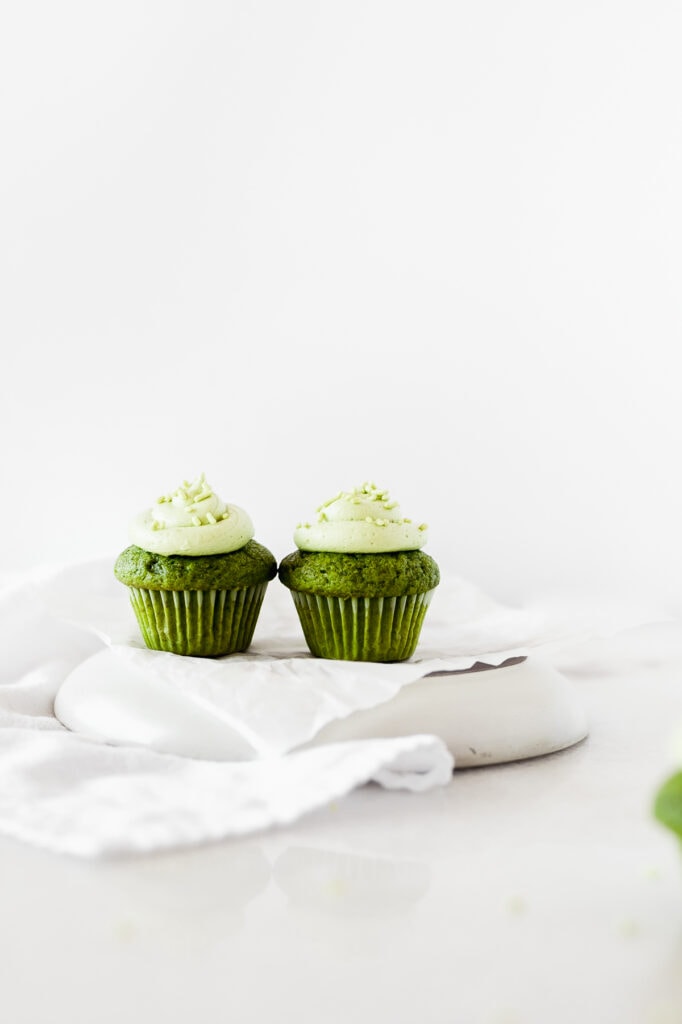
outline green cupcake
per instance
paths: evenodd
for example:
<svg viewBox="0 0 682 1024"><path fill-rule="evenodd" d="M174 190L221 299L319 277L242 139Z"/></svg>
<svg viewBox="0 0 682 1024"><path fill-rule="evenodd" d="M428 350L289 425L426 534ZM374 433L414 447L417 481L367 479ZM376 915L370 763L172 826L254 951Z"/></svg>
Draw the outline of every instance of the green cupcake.
<svg viewBox="0 0 682 1024"><path fill-rule="evenodd" d="M279 579L290 590L308 647L314 656L332 659L383 662L401 661L411 657L417 646L425 615L433 592L440 579L437 563L420 549L426 541L426 526L414 524L401 516L397 503L373 484L367 483L349 492L342 492L318 508L317 522L300 524L293 535L298 548L283 559L278 569Z"/></svg>
<svg viewBox="0 0 682 1024"><path fill-rule="evenodd" d="M682 850L682 769L666 779L660 786L655 795L653 810L654 814L658 821L669 829L678 838Z"/></svg>
<svg viewBox="0 0 682 1024"><path fill-rule="evenodd" d="M187 480L175 491L158 499L153 507L136 517L130 528L131 545L120 554L114 566L115 576L129 588L131 601L146 647L184 655L215 657L245 650L251 642L268 582L275 577L277 565L273 553L253 539L253 526L246 512L237 506L223 503L212 490L202 475L190 484Z"/></svg>

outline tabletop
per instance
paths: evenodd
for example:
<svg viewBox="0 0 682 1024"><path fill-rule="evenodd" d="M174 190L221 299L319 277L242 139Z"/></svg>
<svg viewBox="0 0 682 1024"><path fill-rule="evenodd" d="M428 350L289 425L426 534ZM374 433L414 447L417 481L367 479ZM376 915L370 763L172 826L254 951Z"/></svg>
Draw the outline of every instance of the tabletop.
<svg viewBox="0 0 682 1024"><path fill-rule="evenodd" d="M0 973L2 1017L9 1024L89 1024L215 1021L381 1024L570 1024L679 1024L682 1019L682 855L677 840L652 818L653 793L682 752L682 629L668 621L628 630L574 650L560 666L583 699L591 728L587 740L559 753L504 765L455 770L450 785L419 794L367 786L286 828L189 851L94 862L59 856L7 839L0 840Z"/></svg>

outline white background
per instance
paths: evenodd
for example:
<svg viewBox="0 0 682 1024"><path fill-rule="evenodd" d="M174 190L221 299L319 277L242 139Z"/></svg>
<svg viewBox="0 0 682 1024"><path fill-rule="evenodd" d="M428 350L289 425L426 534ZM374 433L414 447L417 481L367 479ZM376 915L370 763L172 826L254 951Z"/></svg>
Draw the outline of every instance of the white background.
<svg viewBox="0 0 682 1024"><path fill-rule="evenodd" d="M369 478L390 489L406 515L430 523L428 549L445 571L464 575L502 601L526 602L569 593L606 601L643 598L674 614L682 609L679 392L682 139L682 9L677 2L483 0L479 2L338 1L39 3L4 4L0 21L0 283L2 488L0 570L118 553L127 543L127 520L156 497L203 469L222 497L248 508L260 539L280 558L292 548L292 527L326 497Z"/></svg>

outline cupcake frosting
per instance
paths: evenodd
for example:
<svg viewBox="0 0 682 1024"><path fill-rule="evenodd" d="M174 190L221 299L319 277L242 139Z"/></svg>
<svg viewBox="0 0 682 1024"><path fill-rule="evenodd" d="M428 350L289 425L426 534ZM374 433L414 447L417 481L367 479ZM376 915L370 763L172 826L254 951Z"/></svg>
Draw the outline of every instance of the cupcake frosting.
<svg viewBox="0 0 682 1024"><path fill-rule="evenodd" d="M421 549L427 541L427 527L425 523L417 524L402 516L398 503L390 498L388 491L379 489L372 483L366 483L347 492L341 492L320 506L314 523L300 523L294 533L294 542L301 551L322 551L338 553L381 553Z"/></svg>
<svg viewBox="0 0 682 1024"><path fill-rule="evenodd" d="M243 547L254 535L253 525L247 513L236 505L226 503L212 490L203 473L193 482L186 481L173 492L160 497L153 506L136 516L130 525L129 536L133 544L147 551L158 554L195 556L228 553Z"/></svg>

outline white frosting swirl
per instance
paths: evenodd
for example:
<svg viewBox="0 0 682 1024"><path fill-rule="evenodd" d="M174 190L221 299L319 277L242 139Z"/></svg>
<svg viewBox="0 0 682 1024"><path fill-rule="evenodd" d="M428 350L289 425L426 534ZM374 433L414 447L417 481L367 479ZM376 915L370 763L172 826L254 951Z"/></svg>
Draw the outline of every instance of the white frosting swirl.
<svg viewBox="0 0 682 1024"><path fill-rule="evenodd" d="M227 553L243 547L254 535L253 525L247 513L238 506L225 503L212 490L202 473L192 484L187 481L173 492L158 499L155 505L136 516L128 528L131 542L147 551L163 555L174 554L192 556Z"/></svg>
<svg viewBox="0 0 682 1024"><path fill-rule="evenodd" d="M373 483L366 483L348 492L342 492L319 507L316 522L299 524L294 533L294 541L299 549L306 551L321 551L341 553L380 553L420 549L425 545L427 538L427 524L415 524L409 519L402 517L398 503L391 500L387 491L378 489Z"/></svg>

